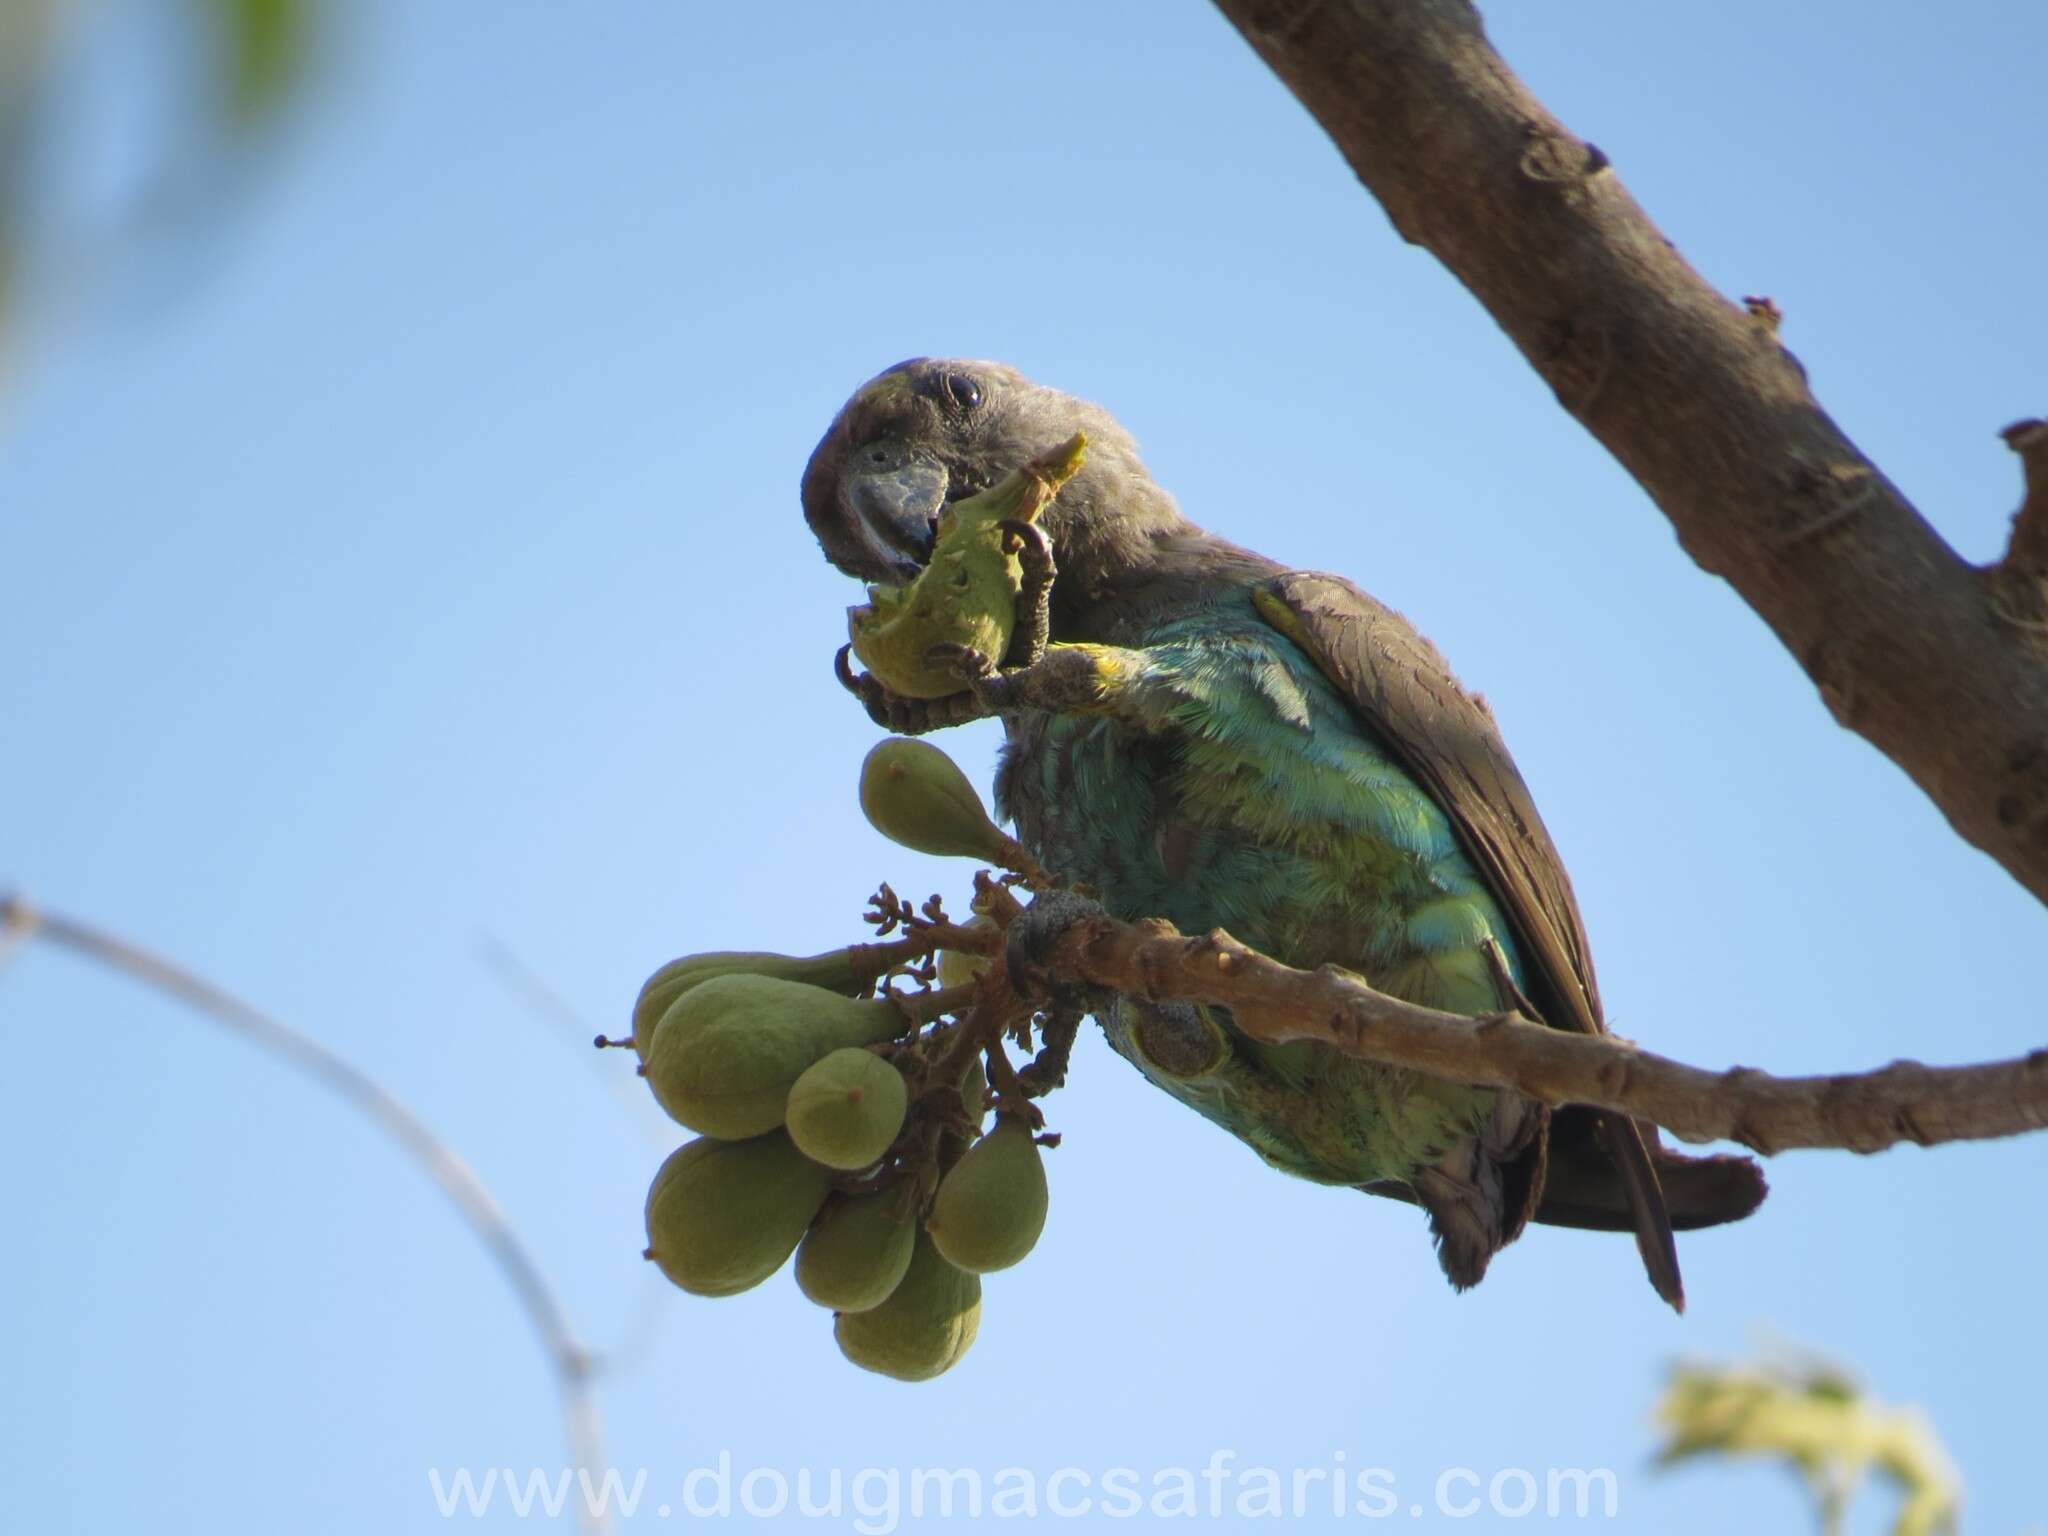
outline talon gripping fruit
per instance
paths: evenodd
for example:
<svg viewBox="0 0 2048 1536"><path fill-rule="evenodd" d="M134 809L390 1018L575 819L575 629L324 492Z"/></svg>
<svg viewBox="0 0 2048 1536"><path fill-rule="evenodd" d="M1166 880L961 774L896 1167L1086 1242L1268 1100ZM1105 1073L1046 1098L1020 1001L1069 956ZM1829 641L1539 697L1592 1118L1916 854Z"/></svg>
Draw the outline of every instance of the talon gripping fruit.
<svg viewBox="0 0 2048 1536"><path fill-rule="evenodd" d="M906 586L872 585L869 604L848 609L849 635L856 656L892 691L907 698L935 699L961 692L964 685L949 669L928 665L925 655L935 643L968 646L1000 664L1010 646L1023 574L1018 556L1005 548L1002 521L1033 522L1084 461L1086 437L1080 433L976 495L953 502L940 513L934 546L925 568Z"/></svg>

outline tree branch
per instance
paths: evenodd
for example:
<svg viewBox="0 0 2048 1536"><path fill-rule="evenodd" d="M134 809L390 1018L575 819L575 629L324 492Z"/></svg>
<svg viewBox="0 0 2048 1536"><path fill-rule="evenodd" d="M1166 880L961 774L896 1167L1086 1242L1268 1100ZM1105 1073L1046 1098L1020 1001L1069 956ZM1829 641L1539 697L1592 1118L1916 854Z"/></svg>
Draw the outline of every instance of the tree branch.
<svg viewBox="0 0 2048 1536"><path fill-rule="evenodd" d="M1808 392L1803 369L1778 343L1774 309L1733 306L1684 261L1629 195L1599 149L1575 137L1534 98L1493 50L1467 0L1216 0L1218 7L1325 129L1403 237L1430 250L1475 294L1576 418L1621 462L1666 513L1686 550L1707 571L1725 577L1771 627L1813 680L1833 715L1904 768L1968 841L1994 858L2037 897L2048 902L2048 645L2033 610L2011 599L2009 573L1966 563L1837 428ZM2016 553L2041 550L2044 493L2031 493L2016 530Z"/></svg>
<svg viewBox="0 0 2048 1536"><path fill-rule="evenodd" d="M2001 1137L2048 1128L2048 1049L2003 1063L1935 1068L1904 1060L1866 1073L1780 1079L1748 1067L1710 1073L1639 1049L1625 1040L1562 1032L1510 1014L1469 1017L1415 1005L1376 991L1352 973L1328 965L1312 972L1293 969L1253 951L1218 929L1200 938L1183 937L1162 920L1133 925L1113 919L1092 902L1061 893L1038 900L1011 928L1009 974L1091 985L1149 1000L1198 1002L1230 1007L1236 1027L1263 1043L1317 1040L1355 1057L1469 1084L1510 1089L1550 1105L1577 1104L1612 1109L1654 1122L1686 1142L1735 1141L1765 1155L1800 1147L1874 1152L1907 1140L1922 1144Z"/></svg>

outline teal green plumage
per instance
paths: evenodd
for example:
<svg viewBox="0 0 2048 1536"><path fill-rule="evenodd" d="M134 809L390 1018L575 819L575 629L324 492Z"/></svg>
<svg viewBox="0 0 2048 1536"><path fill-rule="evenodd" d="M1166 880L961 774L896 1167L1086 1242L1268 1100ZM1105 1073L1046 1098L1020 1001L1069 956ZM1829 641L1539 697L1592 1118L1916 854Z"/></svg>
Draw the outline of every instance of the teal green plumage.
<svg viewBox="0 0 2048 1536"><path fill-rule="evenodd" d="M1110 911L1127 918L1161 915L1190 932L1220 925L1251 946L1295 966L1342 965L1396 996L1466 1014L1503 1007L1485 946L1496 942L1519 981L1519 962L1507 922L1444 813L1334 691L1312 662L1241 601L1173 620L1112 655L1133 665L1116 677L1116 716L1073 714L1050 719L1026 769L1038 782L1005 781L1005 794L1032 793L1047 808L1040 854L1066 875L1094 887ZM1134 1042L1128 1009L1107 1021L1111 1043L1165 1090L1249 1143L1277 1167L1323 1183L1349 1184L1408 1179L1480 1126L1494 1095L1343 1057L1317 1044L1262 1045L1224 1026L1232 1050L1221 1068L1191 1080L1155 1069Z"/></svg>

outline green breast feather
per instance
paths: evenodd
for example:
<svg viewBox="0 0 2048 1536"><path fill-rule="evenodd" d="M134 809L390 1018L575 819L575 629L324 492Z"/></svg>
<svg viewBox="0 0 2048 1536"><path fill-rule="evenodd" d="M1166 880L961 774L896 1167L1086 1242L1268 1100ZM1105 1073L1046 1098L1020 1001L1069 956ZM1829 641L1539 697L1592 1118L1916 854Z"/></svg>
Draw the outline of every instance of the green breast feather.
<svg viewBox="0 0 2048 1536"><path fill-rule="evenodd" d="M1219 926L1293 966L1343 965L1394 996L1473 1014L1503 1006L1489 949L1495 943L1518 982L1521 970L1509 926L1446 816L1300 650L1246 610L1215 610L1159 628L1141 648L1102 652L1112 709L1049 719L1044 742L1029 760L1047 864L1095 887L1118 916L1164 915L1188 933ZM1321 1045L1262 1046L1232 1029L1224 1010L1205 1010L1202 1022L1162 1021L1126 1002L1107 1023L1112 1044L1164 1089L1239 1136L1278 1168L1323 1182L1350 1184L1408 1177L1484 1120L1492 1094L1351 1060ZM1178 1071L1175 1050L1146 1049L1147 1036L1191 1044L1195 1073ZM1208 1069L1195 1036L1215 1027L1231 1045Z"/></svg>

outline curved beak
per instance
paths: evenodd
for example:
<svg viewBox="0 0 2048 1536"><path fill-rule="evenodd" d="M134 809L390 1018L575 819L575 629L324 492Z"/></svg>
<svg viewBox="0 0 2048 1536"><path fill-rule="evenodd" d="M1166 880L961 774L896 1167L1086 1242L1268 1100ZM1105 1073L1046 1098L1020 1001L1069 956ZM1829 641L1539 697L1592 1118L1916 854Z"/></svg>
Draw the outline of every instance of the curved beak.
<svg viewBox="0 0 2048 1536"><path fill-rule="evenodd" d="M887 569L895 579L907 581L915 576L929 556L935 538L937 517L944 506L950 478L945 466L926 453L892 440L868 444L858 451L840 486L842 510L879 569Z"/></svg>

